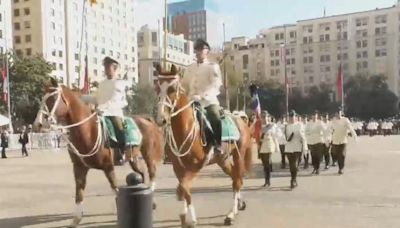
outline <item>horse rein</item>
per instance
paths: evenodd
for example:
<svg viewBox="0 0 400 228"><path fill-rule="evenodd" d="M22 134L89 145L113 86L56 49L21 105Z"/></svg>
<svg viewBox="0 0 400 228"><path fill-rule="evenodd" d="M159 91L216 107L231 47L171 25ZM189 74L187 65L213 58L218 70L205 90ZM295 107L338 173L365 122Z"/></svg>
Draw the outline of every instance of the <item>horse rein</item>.
<svg viewBox="0 0 400 228"><path fill-rule="evenodd" d="M60 103L63 96L63 92L62 87L59 86L51 89L55 89L55 92L47 93L43 98L41 106L39 113L47 115L51 121L50 123L51 127L50 128L54 130L63 130L68 129L79 126L85 123L98 114L95 112L89 116L82 120L76 123L69 125L62 126L57 123L57 119L55 113ZM101 129L101 123L97 117L97 130L98 128L97 134L96 141L93 147L88 154L82 154L64 134L61 135L75 154L81 158L85 158L93 156L100 151L101 143L103 140ZM57 97L51 111L49 111L46 102L49 98L54 96L57 95Z"/></svg>
<svg viewBox="0 0 400 228"><path fill-rule="evenodd" d="M158 80L158 84L160 88L160 100L159 104L163 109L164 105L170 108L172 112L169 119L168 118L167 123L163 128L166 139L165 144L168 144L172 152L176 157L180 158L185 156L189 154L194 144L195 138L197 134L198 127L196 123L196 110L193 111L193 115L194 121L190 130L188 134L183 142L180 146L177 145L175 137L173 131L171 123L171 119L188 108L192 106L194 102L193 100L189 102L184 106L176 111L173 110L176 108L177 101L180 93L183 89L179 82L179 76L157 76L161 79L174 79L166 85L165 83L161 84ZM167 89L171 86L176 84L176 98L172 102L167 93ZM183 152L184 147L188 142L190 138L191 140L190 144L187 150Z"/></svg>

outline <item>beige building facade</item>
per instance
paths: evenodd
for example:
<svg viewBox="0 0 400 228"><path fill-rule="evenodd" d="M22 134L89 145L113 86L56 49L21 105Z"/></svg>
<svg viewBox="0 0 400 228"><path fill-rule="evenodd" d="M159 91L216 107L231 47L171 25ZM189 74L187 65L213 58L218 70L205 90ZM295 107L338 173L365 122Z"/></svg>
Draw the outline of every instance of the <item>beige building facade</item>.
<svg viewBox="0 0 400 228"><path fill-rule="evenodd" d="M290 88L299 88L306 95L312 86L318 86L322 84L327 84L335 90L337 76L340 64L342 64L345 79L357 74L370 75L382 74L387 77L390 90L399 95L400 91L400 5L395 5L391 7L341 15L329 16L315 19L301 20L294 24L274 27L261 30L259 35L256 39L236 38L224 44L230 60L235 59L234 65L236 69L244 77L248 76L252 80L260 76L283 83L285 79L285 67ZM246 55L255 60L249 62L246 70ZM264 51L260 51L260 45L256 46L255 43L264 44ZM262 67L261 76L260 72L258 67Z"/></svg>
<svg viewBox="0 0 400 228"><path fill-rule="evenodd" d="M109 56L120 62L120 76L137 82L137 45L134 24L134 15L133 0L100 1L91 7L88 2L83 6L84 1L76 0L39 0L35 1L17 0L12 0L13 18L13 40L15 53L22 56L41 55L48 61L52 63L55 69L51 74L63 80L67 85L78 84L82 87L84 78L85 58L87 53L89 75L90 81L98 81L104 79L104 71L102 65L102 60L105 56Z"/></svg>
<svg viewBox="0 0 400 228"><path fill-rule="evenodd" d="M161 66L164 56L164 49L161 45L163 42L163 36L156 29L152 29L145 25L137 33L138 46L139 76L139 84L153 84L157 73L155 70L155 65L161 62ZM194 62L194 57L193 42L184 38L183 34L178 35L168 34L167 37L167 68L169 69L172 63L182 71L189 65Z"/></svg>

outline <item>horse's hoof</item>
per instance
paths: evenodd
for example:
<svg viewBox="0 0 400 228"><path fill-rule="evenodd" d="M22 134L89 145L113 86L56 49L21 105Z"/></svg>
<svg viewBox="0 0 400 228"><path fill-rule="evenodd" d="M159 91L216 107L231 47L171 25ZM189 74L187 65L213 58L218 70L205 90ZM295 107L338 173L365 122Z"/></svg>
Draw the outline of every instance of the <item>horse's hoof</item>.
<svg viewBox="0 0 400 228"><path fill-rule="evenodd" d="M233 219L232 219L228 217L226 217L224 221L224 225L226 226L230 226L233 225Z"/></svg>
<svg viewBox="0 0 400 228"><path fill-rule="evenodd" d="M153 210L156 210L157 208L157 204L155 203L154 202L152 208L153 206Z"/></svg>
<svg viewBox="0 0 400 228"><path fill-rule="evenodd" d="M238 206L238 210L243 211L245 210L247 206L245 201L239 200Z"/></svg>
<svg viewBox="0 0 400 228"><path fill-rule="evenodd" d="M185 224L185 228L195 228L196 227L196 223L187 223L189 224Z"/></svg>
<svg viewBox="0 0 400 228"><path fill-rule="evenodd" d="M78 227L78 226L82 219L80 218L76 218L75 216L75 219L74 217L72 223L67 227L71 228L75 228Z"/></svg>

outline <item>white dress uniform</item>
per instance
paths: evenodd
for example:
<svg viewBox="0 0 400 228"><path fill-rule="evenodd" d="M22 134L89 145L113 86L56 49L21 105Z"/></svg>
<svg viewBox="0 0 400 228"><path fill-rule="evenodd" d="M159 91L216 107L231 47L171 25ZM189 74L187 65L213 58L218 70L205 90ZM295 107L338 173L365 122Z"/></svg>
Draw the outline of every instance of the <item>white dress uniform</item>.
<svg viewBox="0 0 400 228"><path fill-rule="evenodd" d="M314 145L320 143L324 143L324 126L322 122L323 121L318 120L316 122L312 121L308 122L305 129L306 135L306 139L308 144L310 145Z"/></svg>
<svg viewBox="0 0 400 228"><path fill-rule="evenodd" d="M288 124L285 130L286 137L288 140L285 146L285 153L304 152L308 151L307 143L305 135L305 129L304 124L300 122L297 122L292 124ZM293 137L289 142L289 138L293 133Z"/></svg>
<svg viewBox="0 0 400 228"><path fill-rule="evenodd" d="M269 124L263 127L262 131L263 135L262 143L261 145L260 152L261 154L266 153L271 153L280 152L278 138L279 133L277 132L281 130L276 126L278 125L271 123L273 124Z"/></svg>
<svg viewBox="0 0 400 228"><path fill-rule="evenodd" d="M324 142L326 146L329 146L332 142L332 135L333 131L332 124L329 120L328 122L324 122Z"/></svg>
<svg viewBox="0 0 400 228"><path fill-rule="evenodd" d="M332 144L334 145L338 145L345 144L349 141L347 140L349 131L354 138L358 137L357 136L356 133L353 128L348 118L344 117L341 117L343 118L333 120L332 123L332 128L333 132L332 139Z"/></svg>
<svg viewBox="0 0 400 228"><path fill-rule="evenodd" d="M99 83L98 91L93 95L86 95L82 98L87 102L96 104L98 105L98 109L102 114L104 116L114 116L123 117L123 108L128 105L126 98L126 92L125 90L127 85L125 81L116 79L105 79Z"/></svg>
<svg viewBox="0 0 400 228"><path fill-rule="evenodd" d="M285 145L286 143L286 139L284 133L285 127L287 124L288 123L279 122L277 125L278 131L279 129L278 133L278 137L277 135L279 145Z"/></svg>
<svg viewBox="0 0 400 228"><path fill-rule="evenodd" d="M207 59L202 63L194 63L189 66L184 73L184 77L182 81L182 85L191 99L199 99L200 104L204 107L214 104L219 106L219 102L217 97L220 93L220 88L222 85L222 79L220 67L217 63L210 63Z"/></svg>

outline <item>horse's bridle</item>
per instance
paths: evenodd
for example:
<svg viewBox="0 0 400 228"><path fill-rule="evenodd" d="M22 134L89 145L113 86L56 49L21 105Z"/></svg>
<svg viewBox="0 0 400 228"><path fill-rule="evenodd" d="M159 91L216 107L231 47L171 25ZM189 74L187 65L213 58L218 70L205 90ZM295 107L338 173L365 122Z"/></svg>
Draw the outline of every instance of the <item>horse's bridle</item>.
<svg viewBox="0 0 400 228"><path fill-rule="evenodd" d="M166 123L163 127L164 133L166 139L165 143L169 145L171 151L176 157L180 158L185 156L190 153L191 149L193 146L197 132L198 127L196 119L196 112L194 109L193 114L194 121L190 131L183 142L180 146L177 145L173 131L171 123L171 119L176 116L180 113L188 108L193 106L194 101L192 100L187 104L178 110L174 111L176 107L179 96L183 90L179 81L179 76L166 76L158 75L159 79L172 79L172 81L165 83L160 84L160 81L158 81L158 85L160 89L159 97L160 97L159 105L161 110L164 110L164 106L170 107L171 112L168 119L166 119ZM174 85L176 86L176 95L173 101L169 98L167 91L169 87ZM191 137L190 145L187 150L183 152L184 147Z"/></svg>
<svg viewBox="0 0 400 228"><path fill-rule="evenodd" d="M76 123L69 125L62 125L64 126L59 125L55 113L58 107L62 100L65 100L63 94L63 90L61 86L56 87L52 87L49 89L54 89L54 91L48 93L43 97L39 112L40 115L47 115L50 122L51 129L55 130L59 130L68 129L82 125L90 119L97 115L96 111L84 119ZM101 124L98 118L97 122L98 126L97 125L98 130L97 134L96 141L91 151L87 154L81 154L76 148L70 140L63 133L62 136L66 141L74 153L79 157L84 158L93 156L100 150L102 139ZM47 103L46 103L49 98L54 96L57 96L54 104L51 110L51 112L47 106Z"/></svg>

